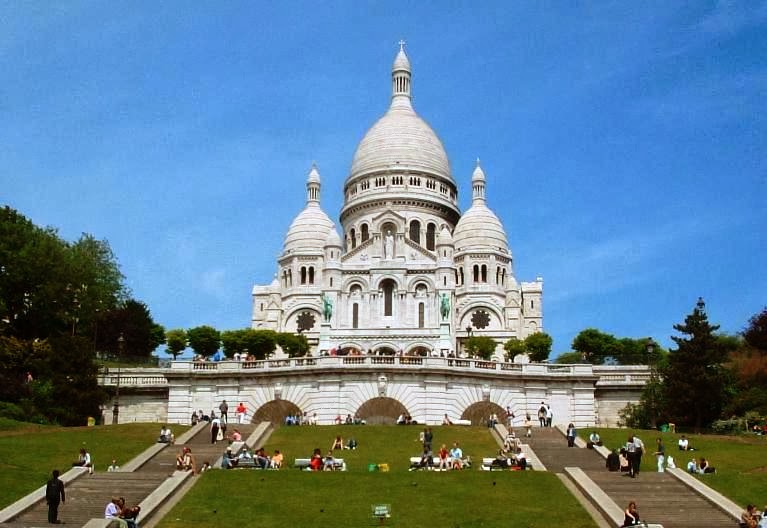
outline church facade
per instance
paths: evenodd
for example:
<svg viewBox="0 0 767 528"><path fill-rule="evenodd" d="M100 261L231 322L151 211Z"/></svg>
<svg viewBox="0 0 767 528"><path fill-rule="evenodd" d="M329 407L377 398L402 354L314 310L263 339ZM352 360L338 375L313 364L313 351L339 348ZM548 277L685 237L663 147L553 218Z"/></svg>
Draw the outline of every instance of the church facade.
<svg viewBox="0 0 767 528"><path fill-rule="evenodd" d="M313 355L343 354L464 355L464 340L472 336L489 336L497 342L496 357L503 356L502 344L511 338L522 339L543 329L542 279L519 283L514 274L512 254L504 227L487 202L486 177L478 162L471 178L472 205L462 214L458 206L458 187L441 141L428 124L414 111L411 98L412 70L402 44L392 67L392 96L388 111L370 128L357 147L344 188L344 203L339 216L340 231L320 206L321 177L316 166L312 166L306 182L306 205L289 226L273 283L252 287L252 328L301 333L309 338Z"/></svg>

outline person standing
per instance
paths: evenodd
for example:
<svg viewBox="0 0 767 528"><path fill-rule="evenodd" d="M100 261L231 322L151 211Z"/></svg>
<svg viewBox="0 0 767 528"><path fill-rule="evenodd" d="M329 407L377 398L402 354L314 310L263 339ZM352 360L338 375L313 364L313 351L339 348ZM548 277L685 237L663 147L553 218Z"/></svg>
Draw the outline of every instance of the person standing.
<svg viewBox="0 0 767 528"><path fill-rule="evenodd" d="M211 439L211 444L215 444L218 440L219 432L221 431L220 427L221 423L219 417L214 417L211 421L210 425Z"/></svg>
<svg viewBox="0 0 767 528"><path fill-rule="evenodd" d="M634 435L633 437L634 439L635 449L636 465L634 469L634 475L636 476L639 474L641 466L641 461L644 451L645 447L642 441L638 436Z"/></svg>
<svg viewBox="0 0 767 528"><path fill-rule="evenodd" d="M530 438L531 436L532 438L532 426L531 417L529 413L527 413L525 417L524 426L526 429L526 437Z"/></svg>
<svg viewBox="0 0 767 528"><path fill-rule="evenodd" d="M246 406L245 406L244 402L240 402L236 409L236 413L239 425L245 423L246 416L247 412Z"/></svg>
<svg viewBox="0 0 767 528"><path fill-rule="evenodd" d="M546 425L546 406L544 402L542 401L538 411L538 416L540 427L545 427Z"/></svg>
<svg viewBox="0 0 767 528"><path fill-rule="evenodd" d="M221 419L223 423L229 422L228 421L228 405L225 399L223 402L219 405L219 409L221 414Z"/></svg>
<svg viewBox="0 0 767 528"><path fill-rule="evenodd" d="M52 478L47 482L46 489L46 500L48 507L48 522L52 524L58 524L62 522L58 518L58 511L59 505L65 503L65 497L64 484L59 478L60 470L52 470Z"/></svg>
<svg viewBox="0 0 767 528"><path fill-rule="evenodd" d="M665 452L663 443L661 438L657 438L657 445L655 455L657 459L657 472L664 472Z"/></svg>
<svg viewBox="0 0 767 528"><path fill-rule="evenodd" d="M633 478L636 476L636 467L637 463L636 454L636 446L633 435L629 435L627 441L625 449L626 453L626 457L628 462L628 475Z"/></svg>
<svg viewBox="0 0 767 528"><path fill-rule="evenodd" d="M576 430L573 423L569 423L566 433L568 447L574 447L574 444L576 436Z"/></svg>

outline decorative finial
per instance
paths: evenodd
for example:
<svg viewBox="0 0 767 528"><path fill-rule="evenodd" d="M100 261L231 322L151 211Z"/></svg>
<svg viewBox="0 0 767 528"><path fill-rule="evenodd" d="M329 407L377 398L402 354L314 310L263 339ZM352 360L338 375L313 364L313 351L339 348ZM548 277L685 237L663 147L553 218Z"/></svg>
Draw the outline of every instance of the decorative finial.
<svg viewBox="0 0 767 528"><path fill-rule="evenodd" d="M311 169L315 170L319 170L318 169L316 162L316 161L313 160L311 165Z"/></svg>
<svg viewBox="0 0 767 528"><path fill-rule="evenodd" d="M398 43L400 46L400 51L404 51L404 46L406 43L405 41L401 39Z"/></svg>
<svg viewBox="0 0 767 528"><path fill-rule="evenodd" d="M480 165L480 159L478 156L476 159L476 166L479 167Z"/></svg>

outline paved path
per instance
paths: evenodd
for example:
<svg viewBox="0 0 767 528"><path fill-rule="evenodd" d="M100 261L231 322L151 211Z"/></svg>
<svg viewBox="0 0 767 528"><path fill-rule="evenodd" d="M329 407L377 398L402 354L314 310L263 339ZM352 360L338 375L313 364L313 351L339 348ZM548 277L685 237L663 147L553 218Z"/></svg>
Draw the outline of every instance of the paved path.
<svg viewBox="0 0 767 528"><path fill-rule="evenodd" d="M576 447L568 449L565 437L554 428L534 428L532 437L528 442L549 471L562 474L564 467L580 467L620 508L625 508L629 501L637 501L641 518L651 523L660 523L666 528L682 528L735 527L736 523L727 515L669 474L653 472L641 472L635 480L620 473L607 472L604 460L596 451Z"/></svg>

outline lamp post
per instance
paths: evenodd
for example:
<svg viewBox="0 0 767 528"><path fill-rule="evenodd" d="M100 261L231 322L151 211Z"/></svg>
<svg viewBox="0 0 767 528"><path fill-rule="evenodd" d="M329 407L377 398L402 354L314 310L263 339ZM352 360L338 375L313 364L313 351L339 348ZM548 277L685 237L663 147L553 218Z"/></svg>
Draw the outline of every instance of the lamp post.
<svg viewBox="0 0 767 528"><path fill-rule="evenodd" d="M646 363L649 369L650 375L649 383L651 388L646 392L650 423L651 427L655 429L657 425L657 416L658 412L656 398L656 391L658 388L658 382L655 368L656 364L655 351L657 344L651 337L648 337L645 344L645 351Z"/></svg>
<svg viewBox="0 0 767 528"><path fill-rule="evenodd" d="M467 335L467 340L471 338L472 337L473 329L471 325L470 325L465 328ZM466 349L466 344L464 344L464 351L468 357L468 353Z"/></svg>
<svg viewBox="0 0 767 528"><path fill-rule="evenodd" d="M124 355L125 339L122 333L121 333L118 339L118 346L119 354L117 368L117 380L115 398L115 402L113 408L113 424L119 424L119 407L120 385L120 379L121 359Z"/></svg>

